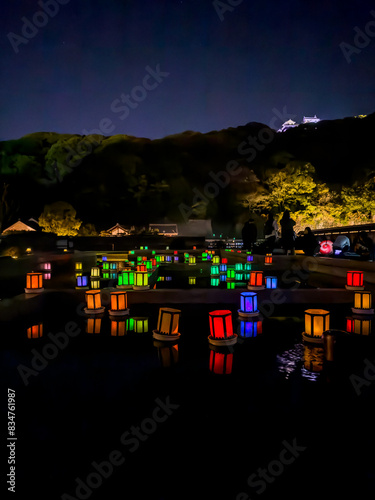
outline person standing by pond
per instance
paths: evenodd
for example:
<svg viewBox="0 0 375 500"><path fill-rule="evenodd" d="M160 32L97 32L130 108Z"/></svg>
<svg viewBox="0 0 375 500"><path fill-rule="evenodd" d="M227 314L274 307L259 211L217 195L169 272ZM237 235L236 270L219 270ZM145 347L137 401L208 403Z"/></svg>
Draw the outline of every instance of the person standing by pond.
<svg viewBox="0 0 375 500"><path fill-rule="evenodd" d="M291 219L289 210L285 210L283 215L280 221L281 231L281 241L282 247L285 251L287 256L291 251L291 255L295 255L295 236L294 227L296 223L293 219Z"/></svg>
<svg viewBox="0 0 375 500"><path fill-rule="evenodd" d="M257 238L257 228L255 224L254 219L250 218L249 218L247 222L245 222L245 223L242 230L243 248L249 251L251 251L254 243L256 242Z"/></svg>

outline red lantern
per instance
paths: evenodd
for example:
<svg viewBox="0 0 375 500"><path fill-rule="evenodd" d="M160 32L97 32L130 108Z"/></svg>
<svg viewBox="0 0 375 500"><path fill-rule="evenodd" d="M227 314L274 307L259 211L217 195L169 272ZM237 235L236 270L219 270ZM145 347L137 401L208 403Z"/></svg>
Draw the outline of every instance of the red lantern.
<svg viewBox="0 0 375 500"><path fill-rule="evenodd" d="M258 289L262 289L264 288L263 281L263 272L261 271L250 271L250 276L247 287L249 290Z"/></svg>
<svg viewBox="0 0 375 500"><path fill-rule="evenodd" d="M271 265L272 263L272 254L266 254L265 259L265 265Z"/></svg>
<svg viewBox="0 0 375 500"><path fill-rule="evenodd" d="M137 272L147 272L147 266L144 264L140 264L142 265L138 265L137 268Z"/></svg>
<svg viewBox="0 0 375 500"><path fill-rule="evenodd" d="M363 272L361 271L348 271L347 274L347 280L346 289L353 290L362 290L364 289L363 282Z"/></svg>
<svg viewBox="0 0 375 500"><path fill-rule="evenodd" d="M233 344L237 342L237 335L233 333L232 314L230 310L217 310L209 313L210 332L211 334L208 338L209 342L215 345L229 345Z"/></svg>
<svg viewBox="0 0 375 500"><path fill-rule="evenodd" d="M27 337L28 339L32 339L41 338L43 335L43 323L38 323L40 324L34 325L31 327L27 328Z"/></svg>

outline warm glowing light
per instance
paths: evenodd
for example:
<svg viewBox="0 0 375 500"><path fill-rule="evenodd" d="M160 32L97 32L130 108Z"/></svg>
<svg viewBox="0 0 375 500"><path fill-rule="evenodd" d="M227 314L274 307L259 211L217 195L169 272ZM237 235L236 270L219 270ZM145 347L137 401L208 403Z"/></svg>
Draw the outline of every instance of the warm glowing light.
<svg viewBox="0 0 375 500"><path fill-rule="evenodd" d="M144 264L140 264L142 265L138 265L136 269L138 273L139 272L147 272L147 266Z"/></svg>
<svg viewBox="0 0 375 500"><path fill-rule="evenodd" d="M263 287L263 272L261 271L251 271L250 274L249 283L248 281L248 286L253 287Z"/></svg>
<svg viewBox="0 0 375 500"><path fill-rule="evenodd" d="M189 258L189 265L196 265L196 257L192 255L190 255Z"/></svg>
<svg viewBox="0 0 375 500"><path fill-rule="evenodd" d="M346 319L346 331L349 333L353 333L361 335L366 335L366 336L371 334L372 325L372 321L370 319L364 318L355 318L351 317Z"/></svg>
<svg viewBox="0 0 375 500"><path fill-rule="evenodd" d="M370 291L356 291L354 295L354 308L364 310L371 310L372 308L372 295Z"/></svg>
<svg viewBox="0 0 375 500"><path fill-rule="evenodd" d="M149 288L148 279L148 272L140 272L136 271L135 274L134 283L133 288L141 290L142 289L147 289Z"/></svg>
<svg viewBox="0 0 375 500"><path fill-rule="evenodd" d="M127 293L124 291L118 291L114 292L111 292L110 296L111 298L111 312L119 311L124 312L127 310Z"/></svg>
<svg viewBox="0 0 375 500"><path fill-rule="evenodd" d="M178 361L179 354L178 351L178 344L170 345L165 346L165 342L159 342L158 351L158 356L160 360L163 367L169 367L176 364Z"/></svg>
<svg viewBox="0 0 375 500"><path fill-rule="evenodd" d="M43 289L43 273L39 273L34 272L30 273L27 273L26 278L26 287L25 291L26 293L31 291L34 292L42 291Z"/></svg>
<svg viewBox="0 0 375 500"><path fill-rule="evenodd" d="M85 292L86 301L87 305L87 310L91 312L104 310L104 307L102 307L101 302L101 292L98 290L90 290Z"/></svg>
<svg viewBox="0 0 375 500"><path fill-rule="evenodd" d="M115 336L117 337L121 336L125 336L127 332L126 327L126 323L123 319L122 321L112 320L111 323L111 336Z"/></svg>
<svg viewBox="0 0 375 500"><path fill-rule="evenodd" d="M41 338L43 335L43 323L40 323L27 328L27 337L28 339L32 339Z"/></svg>
<svg viewBox="0 0 375 500"><path fill-rule="evenodd" d="M134 332L137 333L147 333L148 331L148 318L144 317L135 317L133 318L134 322Z"/></svg>
<svg viewBox="0 0 375 500"><path fill-rule="evenodd" d="M196 285L196 277L189 277L188 280L189 285Z"/></svg>
<svg viewBox="0 0 375 500"><path fill-rule="evenodd" d="M233 353L229 353L217 352L213 350L210 350L209 368L212 373L223 375L232 373L233 361Z"/></svg>
<svg viewBox="0 0 375 500"><path fill-rule="evenodd" d="M363 272L361 271L347 271L347 284L346 286L351 288L353 289L357 288L358 289L363 288Z"/></svg>
<svg viewBox="0 0 375 500"><path fill-rule="evenodd" d="M322 309L309 309L305 311L305 334L309 336L318 338L322 337L323 332L329 329L330 319L330 312Z"/></svg>
<svg viewBox="0 0 375 500"><path fill-rule="evenodd" d="M230 310L217 310L209 313L209 317L210 329L211 337L215 339L227 339L233 337L232 314Z"/></svg>
<svg viewBox="0 0 375 500"><path fill-rule="evenodd" d="M180 310L169 308L159 308L159 314L157 326L157 332L162 334L169 335L174 335L178 334L179 323L179 319L181 314Z"/></svg>
<svg viewBox="0 0 375 500"><path fill-rule="evenodd" d="M101 281L100 283L100 278L92 278L91 280L90 278L90 283L91 289L100 289Z"/></svg>
<svg viewBox="0 0 375 500"><path fill-rule="evenodd" d="M86 331L87 333L92 334L100 334L101 327L101 323L102 319L100 318L93 318L89 317L87 320Z"/></svg>
<svg viewBox="0 0 375 500"><path fill-rule="evenodd" d="M82 269L82 262L76 262L75 265L75 270L77 271L81 271Z"/></svg>
<svg viewBox="0 0 375 500"><path fill-rule="evenodd" d="M98 267L92 267L91 270L91 277L100 277L100 268Z"/></svg>
<svg viewBox="0 0 375 500"><path fill-rule="evenodd" d="M215 264L219 264L220 262L220 256L216 255L214 257L213 255L212 263Z"/></svg>
<svg viewBox="0 0 375 500"><path fill-rule="evenodd" d="M266 254L265 259L265 264L268 265L272 264L272 254Z"/></svg>
<svg viewBox="0 0 375 500"><path fill-rule="evenodd" d="M324 255L329 255L333 253L333 242L329 240L325 240L320 243L320 253Z"/></svg>

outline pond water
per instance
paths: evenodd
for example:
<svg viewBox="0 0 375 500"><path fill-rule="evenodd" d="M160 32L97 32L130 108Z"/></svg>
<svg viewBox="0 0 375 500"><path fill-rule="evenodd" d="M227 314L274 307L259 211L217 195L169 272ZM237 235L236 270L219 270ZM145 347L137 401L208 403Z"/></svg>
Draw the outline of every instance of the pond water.
<svg viewBox="0 0 375 500"><path fill-rule="evenodd" d="M285 305L248 332L253 336L240 340L232 349L212 350L208 344L208 312L217 308L212 305L174 305L181 313L179 342L173 345L155 342L152 337L161 305L131 304L129 319L112 324L106 311L102 318L88 318L80 314L73 297L51 293L42 312L1 326L1 367L3 395L7 386L16 390L17 484L27 494L41 498L60 499L65 492L75 498L92 498L168 500L178 498L236 499L257 498L261 488L247 482L261 468L272 470L261 498L336 498L345 493L362 499L375 492L373 415L374 383L367 382L358 395L350 378L354 373L363 377L365 358L375 363L375 347L372 324L369 335L354 335L337 341L334 362L326 362L322 347L302 344L303 306ZM302 452L280 471L275 464L286 443L298 443ZM343 305L331 305L331 327L344 329L350 309ZM65 330L68 322L70 331L81 332L68 338L66 346L54 349L51 335ZM36 352L52 358L32 373L27 371ZM122 463L102 469L102 476L89 476L111 456ZM234 331L241 332L235 305L220 304L219 308L232 310ZM83 487L77 492L77 477L92 488Z"/></svg>

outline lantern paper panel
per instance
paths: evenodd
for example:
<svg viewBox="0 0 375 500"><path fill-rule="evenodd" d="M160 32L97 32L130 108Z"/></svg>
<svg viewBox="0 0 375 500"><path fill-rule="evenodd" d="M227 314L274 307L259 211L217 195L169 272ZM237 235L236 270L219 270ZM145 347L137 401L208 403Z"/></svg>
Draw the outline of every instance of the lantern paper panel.
<svg viewBox="0 0 375 500"><path fill-rule="evenodd" d="M170 335L175 335L178 333L179 323L179 319L181 314L181 310L174 309L170 308L159 308L159 314L157 326L157 331L160 333Z"/></svg>
<svg viewBox="0 0 375 500"><path fill-rule="evenodd" d="M43 323L40 323L27 328L27 337L28 339L32 339L41 338L43 335Z"/></svg>
<svg viewBox="0 0 375 500"><path fill-rule="evenodd" d="M188 279L189 285L196 285L196 277L189 277Z"/></svg>
<svg viewBox="0 0 375 500"><path fill-rule="evenodd" d="M363 287L363 272L361 271L348 271L347 274L347 285L351 287Z"/></svg>
<svg viewBox="0 0 375 500"><path fill-rule="evenodd" d="M354 308L358 309L367 310L371 310L372 308L372 296L371 292L367 291L356 291L354 295Z"/></svg>
<svg viewBox="0 0 375 500"><path fill-rule="evenodd" d="M111 292L110 296L111 298L111 310L116 311L122 311L127 309L127 293L125 292Z"/></svg>
<svg viewBox="0 0 375 500"><path fill-rule="evenodd" d="M305 334L314 337L321 337L324 331L329 330L330 318L330 312L322 309L310 309L305 311Z"/></svg>
<svg viewBox="0 0 375 500"><path fill-rule="evenodd" d="M209 368L211 372L222 375L226 374L230 374L232 372L233 362L233 353L227 353L217 352L213 350L210 350Z"/></svg>
<svg viewBox="0 0 375 500"><path fill-rule="evenodd" d="M236 274L234 269L228 269L227 272L227 278L228 280L235 279L235 276Z"/></svg>
<svg viewBox="0 0 375 500"><path fill-rule="evenodd" d="M88 290L90 291L86 291L85 297L86 295L87 308L91 310L94 310L102 308L101 303L101 294L99 290Z"/></svg>
<svg viewBox="0 0 375 500"><path fill-rule="evenodd" d="M236 263L235 266L235 271L242 271L243 269L243 264L241 263Z"/></svg>
<svg viewBox="0 0 375 500"><path fill-rule="evenodd" d="M215 339L224 339L232 337L233 335L232 314L230 310L217 310L209 313L210 329L211 337Z"/></svg>
<svg viewBox="0 0 375 500"><path fill-rule="evenodd" d="M240 296L240 307L242 312L247 313L253 313L258 312L257 309L257 294L253 292L242 292Z"/></svg>
<svg viewBox="0 0 375 500"><path fill-rule="evenodd" d="M35 290L43 288L43 274L41 273L37 273L31 272L33 273L27 273L26 278L26 288L29 289Z"/></svg>

